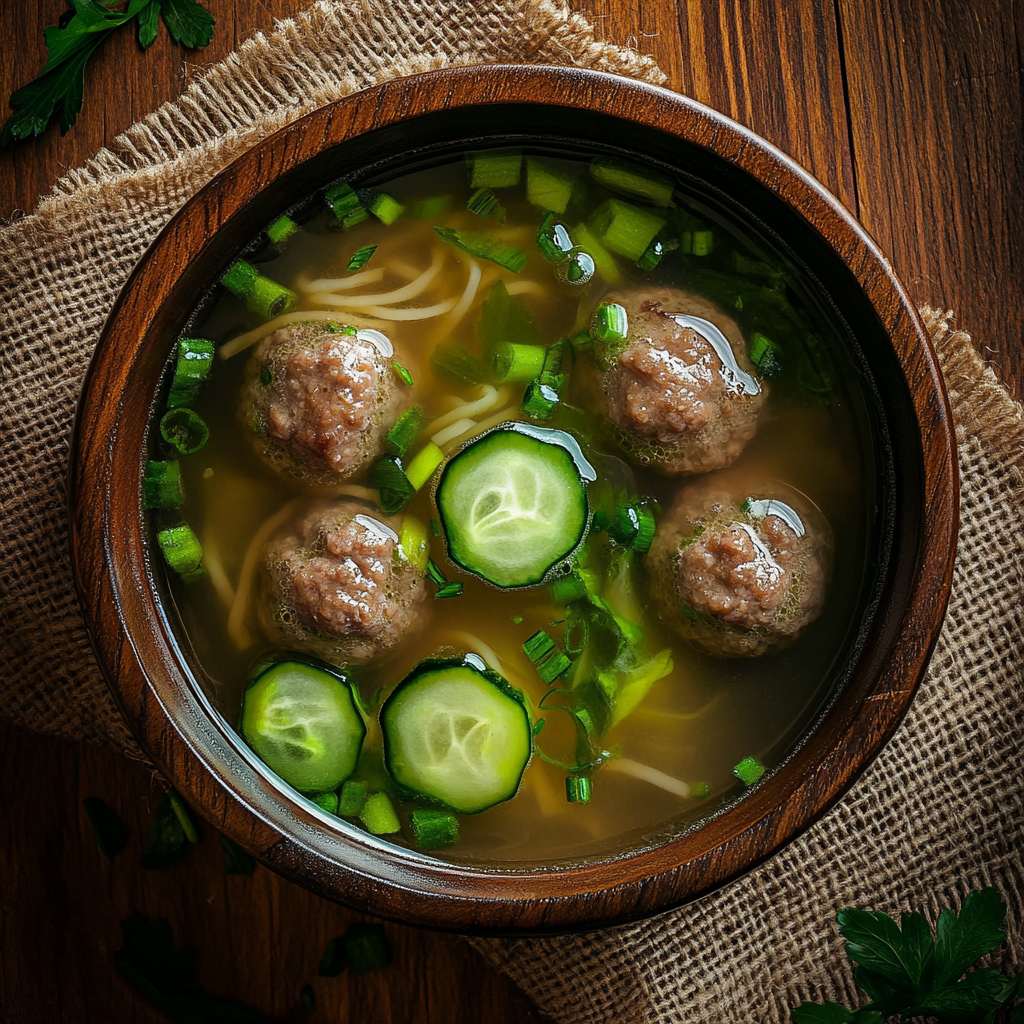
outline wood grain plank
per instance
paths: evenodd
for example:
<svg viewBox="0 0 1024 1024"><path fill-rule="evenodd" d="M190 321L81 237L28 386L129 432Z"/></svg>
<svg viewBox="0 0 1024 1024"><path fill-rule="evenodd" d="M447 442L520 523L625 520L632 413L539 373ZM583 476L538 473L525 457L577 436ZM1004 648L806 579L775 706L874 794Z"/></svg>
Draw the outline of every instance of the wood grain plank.
<svg viewBox="0 0 1024 1024"><path fill-rule="evenodd" d="M915 0L839 0L850 100L854 162L862 221L892 259L915 301L955 309L958 325L968 328L1018 395L1024 382L1024 248L1021 229L1024 220L1024 117L1021 42L1024 16L1016 0L990 0L975 4L920 3Z"/></svg>

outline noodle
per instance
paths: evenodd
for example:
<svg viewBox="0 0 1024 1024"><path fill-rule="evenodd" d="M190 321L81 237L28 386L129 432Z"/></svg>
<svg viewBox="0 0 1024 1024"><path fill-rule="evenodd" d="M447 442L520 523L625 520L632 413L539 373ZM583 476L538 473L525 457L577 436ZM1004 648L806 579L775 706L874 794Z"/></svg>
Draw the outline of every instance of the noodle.
<svg viewBox="0 0 1024 1024"><path fill-rule="evenodd" d="M475 401L461 404L449 412L439 417L426 427L424 433L430 436L458 419L467 418L486 412L501 404L506 400L507 394L504 388L498 389L483 383L480 387L483 396Z"/></svg>
<svg viewBox="0 0 1024 1024"><path fill-rule="evenodd" d="M527 280L519 280L510 282L506 286L506 290L510 296L525 294L545 295L546 291L543 285L538 282Z"/></svg>
<svg viewBox="0 0 1024 1024"><path fill-rule="evenodd" d="M431 436L431 441L439 447L467 432L475 428L477 425L476 421L470 418L466 418L458 420L454 423L440 430Z"/></svg>
<svg viewBox="0 0 1024 1024"><path fill-rule="evenodd" d="M296 279L295 287L299 290L309 293L351 289L380 281L384 275L384 267L379 267L341 278L326 279L322 278L310 280L303 275Z"/></svg>
<svg viewBox="0 0 1024 1024"><path fill-rule="evenodd" d="M202 537L203 563L211 583L219 596L229 610L232 606L235 599L235 591L230 582L211 534L207 530Z"/></svg>
<svg viewBox="0 0 1024 1024"><path fill-rule="evenodd" d="M397 321L408 321L428 319L442 315L450 311L455 304L456 300L452 298L432 306L426 307L416 307L396 309L391 307L381 306L373 306L365 307L366 314L382 320Z"/></svg>
<svg viewBox="0 0 1024 1024"><path fill-rule="evenodd" d="M508 420L514 420L519 416L520 409L514 406L508 406L492 416L475 424L475 428L477 432L481 432Z"/></svg>
<svg viewBox="0 0 1024 1024"><path fill-rule="evenodd" d="M450 332L459 323L470 307L476 297L482 275L480 264L472 259L469 263L469 273L466 286L461 297L443 326L446 331Z"/></svg>
<svg viewBox="0 0 1024 1024"><path fill-rule="evenodd" d="M278 329L288 324L312 321L326 321L358 327L372 328L379 325L379 320L373 320L368 317L351 317L347 315L341 316L335 311L315 309L289 312L281 315L250 331L236 337L221 345L217 351L219 358L228 359L250 347Z"/></svg>
<svg viewBox="0 0 1024 1024"><path fill-rule="evenodd" d="M390 305L416 298L429 287L440 270L444 262L444 253L436 249L431 265L414 280L402 287L388 292L366 295L353 296L335 295L328 292L317 294L317 301L329 305L337 305L355 309L373 306Z"/></svg>
<svg viewBox="0 0 1024 1024"><path fill-rule="evenodd" d="M609 771L615 771L649 783L677 796L687 799L691 796L691 787L687 784L654 768L626 758L619 757L608 760L605 764L605 769Z"/></svg>

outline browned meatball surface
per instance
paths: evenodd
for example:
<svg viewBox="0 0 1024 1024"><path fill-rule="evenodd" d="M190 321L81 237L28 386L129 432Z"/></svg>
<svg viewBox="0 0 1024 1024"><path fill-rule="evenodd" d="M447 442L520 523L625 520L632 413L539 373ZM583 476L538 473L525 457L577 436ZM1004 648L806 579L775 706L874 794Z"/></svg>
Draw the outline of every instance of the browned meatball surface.
<svg viewBox="0 0 1024 1024"><path fill-rule="evenodd" d="M662 621L683 637L712 654L725 657L753 656L787 645L821 612L831 565L831 534L819 512L801 495L777 484L766 484L741 492L711 480L685 489L660 524L647 560Z"/></svg>
<svg viewBox="0 0 1024 1024"><path fill-rule="evenodd" d="M334 485L348 478L380 454L383 436L396 419L400 395L388 360L364 332L356 334L326 329L323 322L312 322L279 329L261 342L249 364L240 413L254 434L259 454L282 473L318 485Z"/></svg>
<svg viewBox="0 0 1024 1024"><path fill-rule="evenodd" d="M609 417L617 429L618 442L634 461L668 475L697 474L732 464L756 431L758 414L765 398L765 384L755 379L739 327L704 298L676 289L651 287L604 299L622 305L628 316L628 331L625 346L615 359L609 360L601 380ZM695 325L686 318L704 321Z"/></svg>
<svg viewBox="0 0 1024 1024"><path fill-rule="evenodd" d="M401 523L358 501L304 501L299 503L294 517L277 531L267 544L264 557L267 584L260 611L261 625L270 640L311 653L333 663L364 662L390 649L421 624L427 613L424 575L400 557L396 536Z"/></svg>

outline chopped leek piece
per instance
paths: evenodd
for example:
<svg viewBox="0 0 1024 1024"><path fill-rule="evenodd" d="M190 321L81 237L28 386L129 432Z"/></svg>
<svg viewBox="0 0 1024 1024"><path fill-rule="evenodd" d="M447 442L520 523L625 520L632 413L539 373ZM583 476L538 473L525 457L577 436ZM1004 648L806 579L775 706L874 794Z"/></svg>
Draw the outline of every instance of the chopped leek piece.
<svg viewBox="0 0 1024 1024"><path fill-rule="evenodd" d="M172 408L191 404L195 399L201 384L205 381L213 364L214 352L214 344L204 339L181 338L178 343L175 370L167 401L167 407Z"/></svg>
<svg viewBox="0 0 1024 1024"><path fill-rule="evenodd" d="M586 584L578 573L574 572L554 581L551 586L551 596L554 604L566 605L585 596L587 592Z"/></svg>
<svg viewBox="0 0 1024 1024"><path fill-rule="evenodd" d="M521 404L522 412L531 419L543 421L549 419L560 402L560 396L558 390L550 384L544 382L541 378L536 378L527 388Z"/></svg>
<svg viewBox="0 0 1024 1024"><path fill-rule="evenodd" d="M510 187L518 184L520 179L522 158L521 152L516 150L495 150L472 152L468 157L470 165L470 184L473 189L484 187L494 188L503 187Z"/></svg>
<svg viewBox="0 0 1024 1024"><path fill-rule="evenodd" d="M386 967L391 961L390 952L384 936L383 928L378 924L355 923L349 926L342 938L346 957L353 972L363 974Z"/></svg>
<svg viewBox="0 0 1024 1024"><path fill-rule="evenodd" d="M706 799L710 794L710 785L706 782L695 783L691 788L691 796L697 799Z"/></svg>
<svg viewBox="0 0 1024 1024"><path fill-rule="evenodd" d="M563 261L573 248L573 244L567 228L556 220L554 213L549 212L543 218L538 228L537 237L537 245L546 260L557 263Z"/></svg>
<svg viewBox="0 0 1024 1024"><path fill-rule="evenodd" d="M406 410L399 416L395 423L385 436L385 442L388 448L397 455L404 457L418 437L424 420L421 408L417 406Z"/></svg>
<svg viewBox="0 0 1024 1024"><path fill-rule="evenodd" d="M355 817L362 811L367 795L367 782L359 780L348 780L342 786L339 799L337 814L344 817Z"/></svg>
<svg viewBox="0 0 1024 1024"><path fill-rule="evenodd" d="M355 251L349 261L346 268L347 271L354 271L363 267L373 255L377 249L377 245L368 245L360 248Z"/></svg>
<svg viewBox="0 0 1024 1024"><path fill-rule="evenodd" d="M177 460L169 461L148 461L143 482L143 504L146 509L175 508L183 503L184 497L180 472L180 466Z"/></svg>
<svg viewBox="0 0 1024 1024"><path fill-rule="evenodd" d="M368 210L364 207L360 206L350 214L343 218L340 223L343 229L347 231L368 220L370 215Z"/></svg>
<svg viewBox="0 0 1024 1024"><path fill-rule="evenodd" d="M404 213L404 207L388 194L379 192L373 189L361 189L356 193L363 206L388 227Z"/></svg>
<svg viewBox="0 0 1024 1024"><path fill-rule="evenodd" d="M616 199L609 199L596 210L588 224L607 249L633 260L639 260L655 237L665 224L665 219L650 211Z"/></svg>
<svg viewBox="0 0 1024 1024"><path fill-rule="evenodd" d="M763 775L766 769L764 765L755 757L749 756L741 760L733 769L733 774L742 782L747 786L752 785Z"/></svg>
<svg viewBox="0 0 1024 1024"><path fill-rule="evenodd" d="M260 274L250 263L240 260L231 266L221 279L221 283L232 293L245 300L247 309L267 319L271 319L284 313L291 309L297 298L295 293L274 281Z"/></svg>
<svg viewBox="0 0 1024 1024"><path fill-rule="evenodd" d="M284 242L299 230L299 226L293 219L286 215L284 215L277 220L266 229L267 236L271 243L280 244Z"/></svg>
<svg viewBox="0 0 1024 1024"><path fill-rule="evenodd" d="M163 440L180 455L188 455L196 453L204 447L209 437L209 430L204 420L192 410L187 408L175 408L167 411L160 420L159 429Z"/></svg>
<svg viewBox="0 0 1024 1024"><path fill-rule="evenodd" d="M664 238L659 236L654 239L637 261L638 268L649 272L659 265L664 256L669 252L679 248L679 243L676 239Z"/></svg>
<svg viewBox="0 0 1024 1024"><path fill-rule="evenodd" d="M428 559L426 572L429 580L436 586L440 586L444 585L448 582L447 578L432 559Z"/></svg>
<svg viewBox="0 0 1024 1024"><path fill-rule="evenodd" d="M571 662L544 630L538 630L521 646L546 686L550 686L571 667Z"/></svg>
<svg viewBox="0 0 1024 1024"><path fill-rule="evenodd" d="M338 811L339 801L338 794L332 791L312 794L311 793L308 797L314 804L327 813L336 815Z"/></svg>
<svg viewBox="0 0 1024 1024"><path fill-rule="evenodd" d="M463 582L451 581L439 587L435 593L435 599L445 599L457 597L462 595L464 587Z"/></svg>
<svg viewBox="0 0 1024 1024"><path fill-rule="evenodd" d="M492 190L488 188L479 188L472 193L467 203L467 209L478 216L491 219L503 223L506 216L505 210Z"/></svg>
<svg viewBox="0 0 1024 1024"><path fill-rule="evenodd" d="M458 841L460 833L458 819L451 812L435 809L416 809L410 813L409 820L416 844L421 849L439 849L450 846Z"/></svg>
<svg viewBox="0 0 1024 1024"><path fill-rule="evenodd" d="M517 274L521 272L526 263L526 254L522 250L477 233L460 231L451 228L438 226L433 229L444 242L475 257L493 262Z"/></svg>
<svg viewBox="0 0 1024 1024"><path fill-rule="evenodd" d="M566 797L568 802L573 803L588 803L591 797L592 785L591 780L588 776L568 775L565 780Z"/></svg>
<svg viewBox="0 0 1024 1024"><path fill-rule="evenodd" d="M401 827L390 798L383 792L377 792L368 795L358 816L368 831L375 835L384 835L398 833Z"/></svg>
<svg viewBox="0 0 1024 1024"><path fill-rule="evenodd" d="M444 453L435 443L429 442L409 463L405 470L405 476L414 490L419 490L431 477L444 460Z"/></svg>
<svg viewBox="0 0 1024 1024"><path fill-rule="evenodd" d="M588 284L593 277L596 269L596 264L592 256L580 247L575 247L556 268L556 277L562 283L575 286L582 286Z"/></svg>
<svg viewBox="0 0 1024 1024"><path fill-rule="evenodd" d="M694 256L706 256L712 252L714 236L712 231L708 230L702 231L694 231L692 234L691 249L690 250Z"/></svg>
<svg viewBox="0 0 1024 1024"><path fill-rule="evenodd" d="M652 511L645 505L638 502L634 502L617 508L610 518L607 528L610 535L621 544L631 548L639 553L646 553L650 549L656 530L655 520Z"/></svg>
<svg viewBox="0 0 1024 1024"><path fill-rule="evenodd" d="M533 157L527 157L527 178L526 191L527 199L530 203L559 214L563 214L572 196L573 189L578 172L574 170L570 171Z"/></svg>
<svg viewBox="0 0 1024 1024"><path fill-rule="evenodd" d="M406 212L406 216L413 219L434 219L447 213L451 208L453 201L450 195L428 197L410 203Z"/></svg>
<svg viewBox="0 0 1024 1024"><path fill-rule="evenodd" d="M580 224L572 232L579 245L591 256L594 261L597 273L609 284L615 284L621 279L621 273L615 259L586 225Z"/></svg>
<svg viewBox="0 0 1024 1024"><path fill-rule="evenodd" d="M595 312L590 332L593 340L595 357L600 369L605 370L625 347L629 329L628 318L625 308L616 303L602 303Z"/></svg>
<svg viewBox="0 0 1024 1024"><path fill-rule="evenodd" d="M778 376L782 369L781 349L775 342L760 332L754 332L751 336L748 351L751 360L760 376L770 378Z"/></svg>
<svg viewBox="0 0 1024 1024"><path fill-rule="evenodd" d="M412 516L407 515L403 521L399 536L399 545L400 557L414 566L421 572L425 572L429 558L429 539L426 526L419 520Z"/></svg>
<svg viewBox="0 0 1024 1024"><path fill-rule="evenodd" d="M430 359L430 366L435 375L446 378L459 385L467 385L480 383L489 379L490 373L485 363L462 346L454 345L437 345Z"/></svg>
<svg viewBox="0 0 1024 1024"><path fill-rule="evenodd" d="M167 565L183 579L198 578L197 573L201 576L202 554L202 547L196 535L188 525L184 523L173 527L159 531L157 535L157 541Z"/></svg>
<svg viewBox="0 0 1024 1024"><path fill-rule="evenodd" d="M332 210L337 220L341 221L362 208L362 204L356 192L346 183L342 183L329 188L325 193L325 200Z"/></svg>
<svg viewBox="0 0 1024 1024"><path fill-rule="evenodd" d="M492 356L496 346L503 342L519 344L539 344L541 339L534 318L524 306L509 294L504 282L498 280L492 287L487 299L482 303L480 320L477 325L477 334L483 351L488 357Z"/></svg>
<svg viewBox="0 0 1024 1024"><path fill-rule="evenodd" d="M527 383L537 377L544 368L546 349L539 345L502 342L495 347L493 359L495 380Z"/></svg>
<svg viewBox="0 0 1024 1024"><path fill-rule="evenodd" d="M670 203L674 187L672 179L661 172L613 157L595 157L590 166L591 177L600 184L610 189L636 196L647 201L656 206L666 207Z"/></svg>
<svg viewBox="0 0 1024 1024"><path fill-rule="evenodd" d="M392 361L391 366L399 380L407 387L413 387L415 382L410 371L404 366L396 361Z"/></svg>
<svg viewBox="0 0 1024 1024"><path fill-rule="evenodd" d="M384 456L375 463L372 470L372 476L377 487L379 504L384 511L390 514L398 511L405 506L415 493L415 489L408 479L402 467L401 461L396 456Z"/></svg>

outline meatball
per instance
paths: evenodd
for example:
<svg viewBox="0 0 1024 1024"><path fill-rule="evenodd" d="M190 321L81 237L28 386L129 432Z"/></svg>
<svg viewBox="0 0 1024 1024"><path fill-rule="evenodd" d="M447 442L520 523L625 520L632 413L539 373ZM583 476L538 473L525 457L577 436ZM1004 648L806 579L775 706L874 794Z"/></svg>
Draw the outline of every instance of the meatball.
<svg viewBox="0 0 1024 1024"><path fill-rule="evenodd" d="M294 516L269 539L264 553L265 591L260 607L260 621L266 635L275 642L311 653L331 663L363 663L387 651L420 626L426 615L426 587L423 572L399 556L396 519L381 516L371 506L355 501L302 500Z"/></svg>
<svg viewBox="0 0 1024 1024"><path fill-rule="evenodd" d="M820 613L831 568L831 534L822 516L804 496L776 482L742 490L713 480L685 487L660 524L648 558L653 593L662 620L678 634L709 653L721 657L755 656L788 645Z"/></svg>
<svg viewBox="0 0 1024 1024"><path fill-rule="evenodd" d="M624 346L616 355L603 361L602 386L608 414L615 427L618 442L634 461L666 475L697 474L731 465L756 432L758 415L765 398L764 384L754 378L743 337L737 325L704 298L674 288L647 288L605 300L618 303L627 312L628 328Z"/></svg>
<svg viewBox="0 0 1024 1024"><path fill-rule="evenodd" d="M347 330L317 321L284 327L262 340L249 364L239 414L251 429L260 455L286 476L297 477L312 485L331 486L346 480L381 453L383 436L396 419L401 394L384 351L391 345L379 332Z"/></svg>

